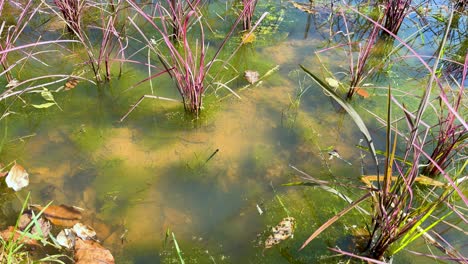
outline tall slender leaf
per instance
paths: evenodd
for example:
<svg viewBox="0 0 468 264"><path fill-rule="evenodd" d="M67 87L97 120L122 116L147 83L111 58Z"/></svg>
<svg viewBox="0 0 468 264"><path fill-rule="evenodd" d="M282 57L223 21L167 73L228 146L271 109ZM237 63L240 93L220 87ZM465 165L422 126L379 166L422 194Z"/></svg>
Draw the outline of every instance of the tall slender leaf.
<svg viewBox="0 0 468 264"><path fill-rule="evenodd" d="M379 164L376 152L371 135L364 122L360 116L352 106L352 105L347 102L340 97L329 85L324 82L319 78L304 67L305 66L299 65L319 86L323 89L329 93L329 94L336 102L342 106L345 111L349 114L364 136L370 149L373 156L377 171L377 175L379 175Z"/></svg>

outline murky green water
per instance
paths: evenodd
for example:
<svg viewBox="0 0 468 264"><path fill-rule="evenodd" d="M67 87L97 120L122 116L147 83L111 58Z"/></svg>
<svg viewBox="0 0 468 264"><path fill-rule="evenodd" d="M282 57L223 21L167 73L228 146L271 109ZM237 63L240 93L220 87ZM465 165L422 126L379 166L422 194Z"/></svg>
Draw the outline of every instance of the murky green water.
<svg viewBox="0 0 468 264"><path fill-rule="evenodd" d="M360 134L350 118L336 110L336 105L306 78L297 66L302 64L314 71L323 72L323 64L333 72L346 71L347 65L343 54L333 51L320 54L320 62L313 52L333 45L325 25L327 13L321 11L314 15L308 15L286 3L259 3L259 11L273 11L268 24L282 19L276 30L259 34L257 42L241 49L231 62L239 77L228 85L236 90L248 84L242 77L244 70L258 70L261 76L279 64L279 70L263 80L261 84L238 92L241 98L225 97L226 91L221 89L214 95L212 89L207 92L205 111L199 121L185 115L181 104L147 99L122 122L117 122L140 97L151 92L147 83L131 90L125 90L146 76L145 69L126 66L122 78L112 80L109 85L99 88L82 81L72 91L54 94L60 108L36 109L29 106L15 109L15 113L3 121L1 129L4 140L2 154L5 161L16 160L29 170L31 185L18 195L24 196L30 190L33 203L45 204L52 199L57 204L77 205L88 210L86 222L97 230L99 239L113 252L118 263L178 263L178 258L172 242L165 243L167 229L175 233L186 263L337 263L341 260L326 248L338 246L343 249L353 248L350 229L363 216L352 214L325 232L300 253L297 249L318 226L345 207L345 202L325 191L306 187L285 187L281 184L299 180L289 163L320 179L358 183L362 168L367 173L373 173L372 162L365 157L361 166L360 151L354 146L359 144ZM425 82L414 79L418 72L408 72L414 62L409 61L403 65L396 66L379 78L369 79L371 99L356 98L355 102L361 113L366 108L379 114L385 111L385 87L389 81L403 91L398 96L403 97L405 89ZM294 237L271 249L265 250L263 244L271 229L289 214L297 219L297 228ZM157 95L178 98L177 94L170 81L160 77L152 82ZM3 185L3 214L9 219L15 218L12 208L18 208L18 200ZM370 115L366 118L377 141L382 140L385 133ZM404 255L397 256L399 263L418 263L426 260ZM335 148L352 166L339 159L329 160L327 152ZM410 35L413 27L404 24L403 35ZM308 88L301 98L296 97L299 90ZM213 7L221 10L219 3L212 3ZM383 149L383 142L377 142L378 148ZM435 51L428 47L427 54Z"/></svg>

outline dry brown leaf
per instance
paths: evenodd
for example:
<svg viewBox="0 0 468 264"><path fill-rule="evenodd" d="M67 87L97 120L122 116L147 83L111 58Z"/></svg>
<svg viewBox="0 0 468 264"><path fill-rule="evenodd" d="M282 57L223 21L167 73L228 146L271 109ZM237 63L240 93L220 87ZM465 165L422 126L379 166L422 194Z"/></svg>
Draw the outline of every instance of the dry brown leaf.
<svg viewBox="0 0 468 264"><path fill-rule="evenodd" d="M266 249L270 248L279 243L293 236L294 231L295 227L295 219L292 217L286 217L276 226L272 228L272 232L273 234L269 236L265 242L265 247Z"/></svg>
<svg viewBox="0 0 468 264"><path fill-rule="evenodd" d="M48 237L49 234L51 229L51 225L49 221L48 221L42 217L40 217L37 221L40 227L43 237ZM28 213L23 213L20 218L19 220L18 227L19 230L24 231L28 225L29 225L32 220L32 214ZM37 224L33 224L30 233L33 234L38 234Z"/></svg>
<svg viewBox="0 0 468 264"><path fill-rule="evenodd" d="M78 238L76 241L74 254L75 264L108 264L115 263L114 259L110 251L106 249L98 243L94 241L90 240L83 240Z"/></svg>
<svg viewBox="0 0 468 264"><path fill-rule="evenodd" d="M22 235L21 233L16 230L15 229L13 226L9 226L7 229L0 232L0 236L3 240L8 241L12 240L15 241L20 241L20 243L32 246L40 246L37 241Z"/></svg>
<svg viewBox="0 0 468 264"><path fill-rule="evenodd" d="M45 218L46 218L54 225L62 226L67 227L71 227L80 221L82 217L81 211L72 206L62 205L57 206L51 205L44 210L43 214ZM37 205L32 205L30 206L40 211L44 209L44 207Z"/></svg>
<svg viewBox="0 0 468 264"><path fill-rule="evenodd" d="M29 182L29 175L23 167L18 164L15 164L10 170L5 180L7 184L8 187L13 189L16 191L18 191L27 186L28 186Z"/></svg>
<svg viewBox="0 0 468 264"><path fill-rule="evenodd" d="M369 98L370 96L370 95L365 89L361 88L355 88L355 93L364 98Z"/></svg>

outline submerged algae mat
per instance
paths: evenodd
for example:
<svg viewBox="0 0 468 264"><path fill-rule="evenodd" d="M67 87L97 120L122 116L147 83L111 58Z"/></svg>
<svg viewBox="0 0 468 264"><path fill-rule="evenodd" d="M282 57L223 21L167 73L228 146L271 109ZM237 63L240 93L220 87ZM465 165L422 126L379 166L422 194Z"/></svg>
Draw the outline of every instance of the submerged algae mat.
<svg viewBox="0 0 468 264"><path fill-rule="evenodd" d="M120 108L108 108L109 112L90 113L84 109L94 109L96 103L89 99L89 94L73 90L73 96L86 98L79 103L84 111L77 111L77 107L65 106L63 111L50 109L35 128L23 127L22 134L29 129L35 133L24 145L22 163L28 166L31 176L30 188L34 203L46 203L50 201L80 206L90 212L89 224L94 226L105 246L112 250L118 262L149 263L156 259L164 262L176 257L172 248L164 243L167 229L175 233L187 259L204 262L211 258L227 263L251 260L261 261L264 253L274 260L280 253L310 260L325 252L323 247L315 253L296 253L297 249L315 224L314 218L326 219L313 212L313 203L323 201L324 196L304 199L304 195L315 197L322 194L293 188L282 188L280 184L291 181L294 177L287 165L291 162L321 169L320 152L310 140L320 134L335 135L322 137L321 146L335 145L347 157L346 143L354 134L338 128L330 129L329 124L343 118L322 112L320 122L302 113L293 125L285 125L285 112L291 104L290 98L295 92L294 80L284 79L275 86L267 80L260 86L242 91L242 100L232 97L215 104L220 107L207 118L192 122L184 118L180 106L168 105L161 107L159 102L148 100L123 123L115 122L122 113ZM297 235L282 253L273 248L265 253L263 244L271 228L288 215L275 197L275 193L280 195L289 211L298 219ZM99 105L111 105L113 100L104 97ZM304 100L312 100L321 93L310 93ZM152 113L148 114L148 105Z"/></svg>

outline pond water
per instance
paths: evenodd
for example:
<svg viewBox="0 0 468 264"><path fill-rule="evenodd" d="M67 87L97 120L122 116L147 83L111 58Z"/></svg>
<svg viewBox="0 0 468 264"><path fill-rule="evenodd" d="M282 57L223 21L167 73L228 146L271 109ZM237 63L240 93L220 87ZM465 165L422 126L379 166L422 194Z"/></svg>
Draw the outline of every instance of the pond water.
<svg viewBox="0 0 468 264"><path fill-rule="evenodd" d="M177 252L169 234L174 233L186 263L337 263L343 259L328 251L328 247L352 248L351 230L356 223L368 221L357 213L352 213L321 235L302 251L297 251L307 237L325 221L346 206L345 202L331 193L309 187L286 187L281 184L300 180L290 164L320 179L358 184L361 173L375 174L371 159L355 147L362 137L352 120L327 96L307 78L297 65L302 64L312 71L324 73L324 66L346 81L348 61L343 49L324 50L337 44L337 37L330 36L330 28L335 29L343 25L327 23L329 4L317 4L315 14L308 14L294 7L288 2L259 2L257 12L270 11L269 19L254 43L241 48L231 61L231 66L238 71L227 75L238 77L228 84L241 98L230 95L223 88L207 90L204 113L197 119L184 113L182 104L146 99L122 122L118 121L142 95L152 93L148 83L126 90L147 76L145 68L125 65L123 76L98 87L82 80L72 91L53 93L58 106L38 110L30 106L14 108L15 113L2 121L3 141L2 156L4 162L14 160L23 165L30 174L30 186L17 194L22 198L31 191L31 203L45 204L52 200L57 204L75 205L86 209L86 223L95 228L101 241L116 256L116 263L179 263ZM424 84L426 80L419 80L415 61L408 60L403 64L396 64L384 74L368 78L370 99L358 97L352 102L363 116L366 108L381 116L385 112L386 86L390 83L398 88L396 96L411 104L411 98L403 98L410 87ZM273 227L289 215L298 221L294 237L271 249L264 249L264 242ZM3 185L3 219L15 219L20 201ZM178 98L176 90L169 79L162 77L153 80L153 88L156 95ZM375 138L378 149L384 149L384 130L369 114L364 116ZM262 75L271 72L258 84L250 85L242 78L244 70L256 70ZM397 263L421 263L427 259L403 253L396 257ZM431 54L438 48L426 44L421 36L411 40L427 54ZM416 31L411 22L403 24L400 34L407 38ZM368 35L357 18L352 28L355 34ZM61 66L65 70L72 70L73 58L66 58ZM344 160L329 158L328 151L336 149ZM212 2L213 9L221 10L226 3ZM431 39L433 33L423 31L422 36ZM228 55L236 45L232 44L225 49ZM350 189L346 192L357 197L358 191ZM32 100L40 103L41 99L37 93ZM419 248L425 242L419 241L414 247ZM321 51L318 58L314 51Z"/></svg>

